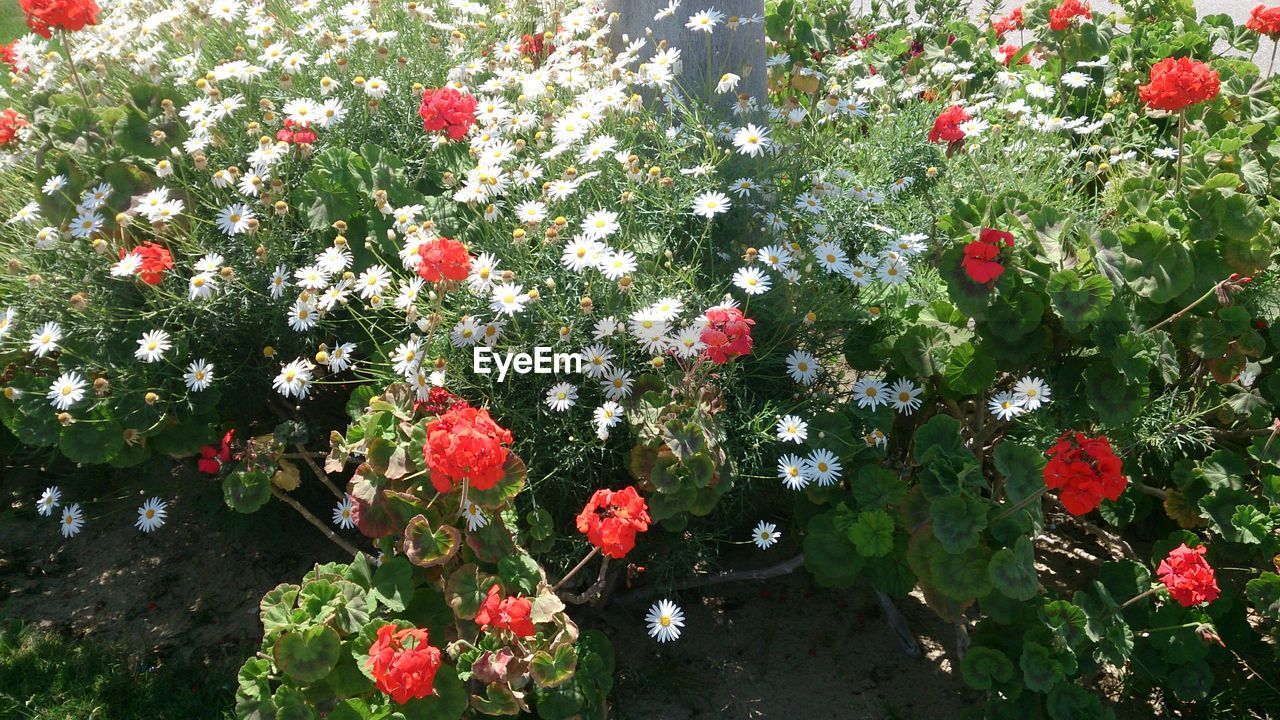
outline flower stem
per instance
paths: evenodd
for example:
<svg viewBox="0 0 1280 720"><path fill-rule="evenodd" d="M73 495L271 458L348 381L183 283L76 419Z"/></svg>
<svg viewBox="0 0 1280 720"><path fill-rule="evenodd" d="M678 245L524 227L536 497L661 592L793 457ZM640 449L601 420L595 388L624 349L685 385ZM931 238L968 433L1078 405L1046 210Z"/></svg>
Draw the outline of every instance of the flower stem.
<svg viewBox="0 0 1280 720"><path fill-rule="evenodd" d="M67 58L70 74L80 94L88 112L93 113L93 108L76 67L76 64L72 56L72 50L69 41L69 34L64 30L60 32L60 38L62 46Z"/></svg>
<svg viewBox="0 0 1280 720"><path fill-rule="evenodd" d="M1187 306L1173 314L1164 320L1142 331L1140 334L1147 334L1182 317L1207 299L1215 295L1219 289L1226 281L1224 280L1214 285L1211 289Z"/></svg>
<svg viewBox="0 0 1280 720"><path fill-rule="evenodd" d="M1176 183L1176 190L1179 194L1182 186L1183 170L1183 157L1184 151L1183 142L1185 127L1185 110L1179 111L1178 130L1178 137Z"/></svg>
<svg viewBox="0 0 1280 720"><path fill-rule="evenodd" d="M1116 608L1114 608L1107 613L1109 615L1118 614L1133 605L1155 594L1160 590L1159 586L1154 586L1149 589L1131 598Z"/></svg>
<svg viewBox="0 0 1280 720"><path fill-rule="evenodd" d="M552 592L559 590L563 585L587 565L589 561L595 557L600 551L600 547L593 547L593 549L581 560L564 576L552 588Z"/></svg>
<svg viewBox="0 0 1280 720"><path fill-rule="evenodd" d="M992 524L1000 521L1029 506L1044 496L1048 491L1048 486L1041 486L1038 490L1027 497L1019 501L1001 512L992 519Z"/></svg>

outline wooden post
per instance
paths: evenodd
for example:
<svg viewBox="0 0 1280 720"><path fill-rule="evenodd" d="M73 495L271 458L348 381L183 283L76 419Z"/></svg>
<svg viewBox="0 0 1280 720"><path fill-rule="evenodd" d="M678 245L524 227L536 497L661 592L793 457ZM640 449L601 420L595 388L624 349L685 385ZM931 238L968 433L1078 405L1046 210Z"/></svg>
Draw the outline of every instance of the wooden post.
<svg viewBox="0 0 1280 720"><path fill-rule="evenodd" d="M672 15L655 21L653 16L668 6L668 0L605 0L607 11L618 14L611 35L611 45L617 52L633 39L644 38L649 41L640 54L640 62L647 60L663 41L681 51L681 69L675 79L685 97L703 101L727 113L740 94L746 93L755 98L758 107L763 108L767 102L766 85L767 79L763 0L684 0ZM724 19L709 33L687 29L686 23L692 14L713 8L724 15ZM741 76L736 92L716 94L715 87L726 72ZM750 23L739 22L738 18L758 20Z"/></svg>

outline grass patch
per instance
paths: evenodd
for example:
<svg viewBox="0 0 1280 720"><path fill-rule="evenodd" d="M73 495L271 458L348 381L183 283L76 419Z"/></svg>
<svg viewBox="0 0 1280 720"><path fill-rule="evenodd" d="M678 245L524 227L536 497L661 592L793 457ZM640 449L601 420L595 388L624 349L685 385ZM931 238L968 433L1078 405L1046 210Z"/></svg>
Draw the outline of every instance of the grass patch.
<svg viewBox="0 0 1280 720"><path fill-rule="evenodd" d="M0 44L5 44L22 35L28 31L23 13L16 0L8 0L0 3Z"/></svg>
<svg viewBox="0 0 1280 720"><path fill-rule="evenodd" d="M70 718L92 718L96 720L223 720L230 717L235 675L240 659L229 656L211 662L172 663L152 658L132 657L118 649L87 642L71 642L55 634L40 632L27 626L11 623L0 626L0 718L19 720L66 720Z"/></svg>

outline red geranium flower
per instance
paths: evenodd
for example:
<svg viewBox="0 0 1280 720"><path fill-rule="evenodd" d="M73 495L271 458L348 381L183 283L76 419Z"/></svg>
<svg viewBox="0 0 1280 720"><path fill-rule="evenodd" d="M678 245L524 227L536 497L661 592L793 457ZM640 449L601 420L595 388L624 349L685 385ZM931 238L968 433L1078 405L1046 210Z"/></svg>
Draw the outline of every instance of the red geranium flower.
<svg viewBox="0 0 1280 720"><path fill-rule="evenodd" d="M447 88L431 89L424 92L418 114L423 120L425 130L434 132L443 130L452 141L462 140L475 122L474 112L478 101L471 95L462 93L452 88Z"/></svg>
<svg viewBox="0 0 1280 720"><path fill-rule="evenodd" d="M1021 28L1024 26L1023 10L1021 6L1015 8L1007 15L994 21L991 26L998 38L1001 38L1010 31Z"/></svg>
<svg viewBox="0 0 1280 720"><path fill-rule="evenodd" d="M531 602L526 598L515 596L502 599L499 586L495 583L489 589L487 595L475 617L475 622L483 628L495 628L509 630L519 637L529 637L534 635L536 631L531 619Z"/></svg>
<svg viewBox="0 0 1280 720"><path fill-rule="evenodd" d="M995 52L1004 65L1008 66L1013 58L1021 49L1021 47L1013 44L1007 44L998 48ZM1030 63L1029 57L1024 55L1018 62L1019 65Z"/></svg>
<svg viewBox="0 0 1280 720"><path fill-rule="evenodd" d="M428 415L440 415L455 407L464 407L468 405L467 401L442 387L432 387L428 393L428 398L424 401L416 401L414 407L415 413L421 412Z"/></svg>
<svg viewBox="0 0 1280 720"><path fill-rule="evenodd" d="M960 105L952 105L940 114L935 120L934 125L929 134L930 142L938 143L942 142L957 143L965 139L965 132L958 126L972 117Z"/></svg>
<svg viewBox="0 0 1280 720"><path fill-rule="evenodd" d="M1121 474L1122 462L1114 453L1106 436L1090 438L1079 432L1067 432L1047 452L1050 458L1043 471L1046 486L1052 489L1061 489L1060 498L1065 508L1073 515L1083 515L1097 508L1103 498L1117 501L1127 485L1127 479Z"/></svg>
<svg viewBox="0 0 1280 720"><path fill-rule="evenodd" d="M752 351L753 341L750 333L755 321L745 318L740 309L731 308L713 308L704 313L708 323L701 332L700 339L706 346L702 354L717 364L723 364L735 358L748 354Z"/></svg>
<svg viewBox="0 0 1280 720"><path fill-rule="evenodd" d="M1063 31L1068 29L1075 18L1092 19L1090 4L1079 0L1062 0L1058 7L1050 10L1049 14L1050 22L1050 29L1054 31Z"/></svg>
<svg viewBox="0 0 1280 720"><path fill-rule="evenodd" d="M297 123L289 119L284 119L283 126L277 133L277 140L291 144L306 145L316 142L317 135L311 127L309 123Z"/></svg>
<svg viewBox="0 0 1280 720"><path fill-rule="evenodd" d="M0 46L0 61L8 65L14 73L20 72L15 47L17 39L7 44Z"/></svg>
<svg viewBox="0 0 1280 720"><path fill-rule="evenodd" d="M1220 593L1213 569L1203 557L1207 549L1204 545L1192 549L1184 543L1172 551L1158 566L1158 577L1167 588L1171 596L1183 606L1189 607L1216 600Z"/></svg>
<svg viewBox="0 0 1280 720"><path fill-rule="evenodd" d="M395 625L388 624L379 628L376 640L368 651L368 666L378 690L389 695L396 703L403 704L411 700L431 696L434 692L434 678L441 665L441 651L429 645L427 630L418 628L397 630Z"/></svg>
<svg viewBox="0 0 1280 720"><path fill-rule="evenodd" d="M962 267L967 276L975 282L982 284L992 283L1001 276L1005 268L1000 256L1003 247L1013 247L1013 237L1011 233L990 228L982 228L978 239L967 244L963 250Z"/></svg>
<svg viewBox="0 0 1280 720"><path fill-rule="evenodd" d="M606 557L621 559L634 548L637 532L646 532L651 521L645 501L631 485L617 492L605 489L596 491L576 519L576 528L586 535L589 542L600 549Z"/></svg>
<svg viewBox="0 0 1280 720"><path fill-rule="evenodd" d="M1150 69L1150 83L1139 87L1139 96L1149 107L1170 112L1178 112L1192 105L1213 99L1220 93L1219 73L1203 63L1189 58L1165 58Z"/></svg>
<svg viewBox="0 0 1280 720"><path fill-rule="evenodd" d="M513 440L511 433L497 424L484 409L478 409L463 405L454 407L427 425L427 438L423 450L425 460L429 469L433 486L439 493L445 493L464 480L469 480L472 487L481 490L491 489L504 475L504 466L509 454L508 446Z"/></svg>
<svg viewBox="0 0 1280 720"><path fill-rule="evenodd" d="M1246 27L1262 35L1268 36L1274 40L1280 37L1280 7L1267 7L1263 5L1258 5L1252 10L1249 19L1245 22Z"/></svg>
<svg viewBox="0 0 1280 720"><path fill-rule="evenodd" d="M0 146L8 146L14 141L20 128L28 125L27 120L13 108L7 108L0 115Z"/></svg>
<svg viewBox="0 0 1280 720"><path fill-rule="evenodd" d="M132 251L141 256L142 261L139 267L138 276L144 283L151 285L157 285L162 281L164 272L174 267L172 255L168 249L149 241L145 241ZM122 259L126 253L123 249L119 252Z"/></svg>
<svg viewBox="0 0 1280 720"><path fill-rule="evenodd" d="M220 448L212 445L206 445L201 448L201 456L197 463L198 470L203 473L214 475L218 474L225 463L230 462L232 458L231 446L235 433L235 428L228 430L222 439Z"/></svg>
<svg viewBox="0 0 1280 720"><path fill-rule="evenodd" d="M96 25L99 8L94 0L19 0L21 8L25 14L28 28L46 38L51 38L53 29L75 32L81 30L87 25Z"/></svg>
<svg viewBox="0 0 1280 720"><path fill-rule="evenodd" d="M417 271L420 276L427 281L436 282L444 280L461 281L466 279L470 271L471 258L465 246L458 241L445 237L439 237L420 244L418 252L420 259Z"/></svg>

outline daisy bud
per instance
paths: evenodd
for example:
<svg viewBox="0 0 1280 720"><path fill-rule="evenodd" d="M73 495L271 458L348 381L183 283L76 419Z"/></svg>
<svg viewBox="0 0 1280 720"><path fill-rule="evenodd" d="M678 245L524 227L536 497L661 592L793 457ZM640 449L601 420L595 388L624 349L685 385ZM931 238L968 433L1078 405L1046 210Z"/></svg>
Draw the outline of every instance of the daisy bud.
<svg viewBox="0 0 1280 720"><path fill-rule="evenodd" d="M504 270L502 273L503 282L511 282L515 279L515 275L513 271L509 270Z"/></svg>
<svg viewBox="0 0 1280 720"><path fill-rule="evenodd" d="M280 201L276 201L274 205L276 215L281 216L286 215L288 211L288 204L282 200Z"/></svg>
<svg viewBox="0 0 1280 720"><path fill-rule="evenodd" d="M255 250L255 254L260 261L264 261L266 259L267 251L265 247L260 244Z"/></svg>
<svg viewBox="0 0 1280 720"><path fill-rule="evenodd" d="M926 170L925 174L928 178L932 179L937 177L938 173L938 169L934 166L929 166Z"/></svg>
<svg viewBox="0 0 1280 720"><path fill-rule="evenodd" d="M153 405L157 403L160 399L158 395L154 392L148 392L144 397L144 401L149 405Z"/></svg>
<svg viewBox="0 0 1280 720"><path fill-rule="evenodd" d="M1099 173L1105 173L1109 171L1111 167L1110 163L1106 162L1102 162L1098 167Z"/></svg>
<svg viewBox="0 0 1280 720"><path fill-rule="evenodd" d="M590 314L593 309L593 299L589 296L583 296L580 300L580 307L583 313Z"/></svg>
<svg viewBox="0 0 1280 720"><path fill-rule="evenodd" d="M19 260L15 259L10 259L8 262L8 272L11 274L19 274L23 268L23 264Z"/></svg>
<svg viewBox="0 0 1280 720"><path fill-rule="evenodd" d="M648 169L648 174L650 178L655 180L661 177L662 171L661 166L653 166Z"/></svg>
<svg viewBox="0 0 1280 720"><path fill-rule="evenodd" d="M153 145L158 146L164 143L167 138L167 134L163 131L158 130L151 132L151 141Z"/></svg>
<svg viewBox="0 0 1280 720"><path fill-rule="evenodd" d="M432 302L436 302L439 298L439 294L433 289L428 291L428 299Z"/></svg>
<svg viewBox="0 0 1280 720"><path fill-rule="evenodd" d="M209 86L208 81L204 78L199 78L195 84L198 89L203 91Z"/></svg>
<svg viewBox="0 0 1280 720"><path fill-rule="evenodd" d="M246 221L246 230L248 234L256 234L260 226L260 221L256 218L251 218Z"/></svg>
<svg viewBox="0 0 1280 720"><path fill-rule="evenodd" d="M672 189L674 182L671 177L664 177L659 180L659 185L664 189Z"/></svg>
<svg viewBox="0 0 1280 720"><path fill-rule="evenodd" d="M635 198L634 192L630 191L624 191L620 197L620 202L623 204L630 204L634 202Z"/></svg>
<svg viewBox="0 0 1280 720"><path fill-rule="evenodd" d="M85 297L82 293L77 292L70 297L68 302L72 309L79 311L84 309L87 305L87 301Z"/></svg>
<svg viewBox="0 0 1280 720"><path fill-rule="evenodd" d="M323 350L319 350L315 355L315 361L319 364L327 364L328 360L328 353Z"/></svg>
<svg viewBox="0 0 1280 720"><path fill-rule="evenodd" d="M377 307L381 305L383 301L381 295L374 295L369 298L368 302L370 306Z"/></svg>
<svg viewBox="0 0 1280 720"><path fill-rule="evenodd" d="M140 431L134 428L128 428L121 434L125 443L131 446L136 446L142 439Z"/></svg>
<svg viewBox="0 0 1280 720"><path fill-rule="evenodd" d="M253 135L258 134L260 128L260 124L256 122L251 122L246 125L246 130L248 135L252 136Z"/></svg>
<svg viewBox="0 0 1280 720"><path fill-rule="evenodd" d="M817 316L815 312L810 311L805 314L804 319L804 323L807 325L811 325L816 322Z"/></svg>
<svg viewBox="0 0 1280 720"><path fill-rule="evenodd" d="M554 278L548 277L544 280L544 285L549 289L555 289L557 285Z"/></svg>
<svg viewBox="0 0 1280 720"><path fill-rule="evenodd" d="M343 235L339 235L334 238L333 244L337 247L343 247L347 246L348 242L347 238Z"/></svg>
<svg viewBox="0 0 1280 720"><path fill-rule="evenodd" d="M105 377L99 377L94 380L93 386L96 396L103 396L110 390L110 382Z"/></svg>
<svg viewBox="0 0 1280 720"><path fill-rule="evenodd" d="M363 87L366 82L364 76L356 76L352 82L354 86L359 88Z"/></svg>
<svg viewBox="0 0 1280 720"><path fill-rule="evenodd" d="M265 346L262 352L264 357L270 358L275 356L276 352L272 346Z"/></svg>
<svg viewBox="0 0 1280 720"><path fill-rule="evenodd" d="M60 424L65 427L70 425L73 421L72 416L68 413L62 412L57 415L57 419Z"/></svg>
<svg viewBox="0 0 1280 720"><path fill-rule="evenodd" d="M744 254L744 260L748 263L754 263L758 256L758 251L753 247L749 247Z"/></svg>
<svg viewBox="0 0 1280 720"><path fill-rule="evenodd" d="M33 285L40 285L43 281L43 277L39 274L33 274L28 275L26 279L28 284Z"/></svg>
<svg viewBox="0 0 1280 720"><path fill-rule="evenodd" d="M196 153L193 157L193 163L196 169L202 171L206 170L208 166L208 158L202 153Z"/></svg>
<svg viewBox="0 0 1280 720"><path fill-rule="evenodd" d="M20 397L20 392L14 388L6 386L3 391L4 397L8 400L12 401Z"/></svg>
<svg viewBox="0 0 1280 720"><path fill-rule="evenodd" d="M451 172L445 172L442 176L441 180L443 185L446 187L453 187L456 183L456 176Z"/></svg>
<svg viewBox="0 0 1280 720"><path fill-rule="evenodd" d="M630 290L633 286L633 279L628 275L624 275L619 281L619 286L621 290L626 291Z"/></svg>
<svg viewBox="0 0 1280 720"><path fill-rule="evenodd" d="M228 266L224 266L220 268L219 273L222 278L228 280L232 278L234 274L234 269Z"/></svg>
<svg viewBox="0 0 1280 720"><path fill-rule="evenodd" d="M447 367L447 361L442 357L437 357L434 361L433 366L435 370L443 372Z"/></svg>
<svg viewBox="0 0 1280 720"><path fill-rule="evenodd" d="M540 292L535 288L531 289L527 292L527 296L530 301L537 301L540 297Z"/></svg>
<svg viewBox="0 0 1280 720"><path fill-rule="evenodd" d="M869 314L874 318L878 318L881 313L881 308L878 306L872 306L868 308Z"/></svg>
<svg viewBox="0 0 1280 720"><path fill-rule="evenodd" d="M572 330L567 326L562 326L559 330L559 336L561 340L567 340Z"/></svg>
<svg viewBox="0 0 1280 720"><path fill-rule="evenodd" d="M512 237L514 242L519 243L523 242L526 238L527 234L523 228L516 228L512 233Z"/></svg>
<svg viewBox="0 0 1280 720"><path fill-rule="evenodd" d="M657 369L662 369L665 365L665 358L661 356L655 356L650 361L650 365Z"/></svg>

